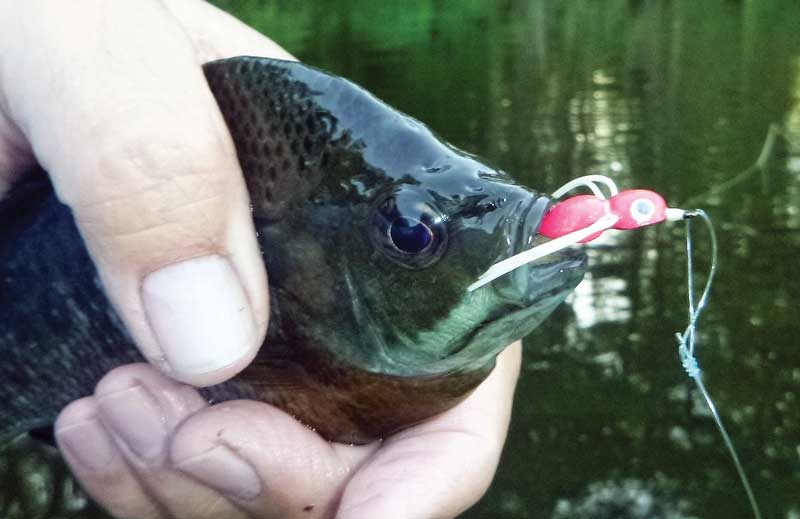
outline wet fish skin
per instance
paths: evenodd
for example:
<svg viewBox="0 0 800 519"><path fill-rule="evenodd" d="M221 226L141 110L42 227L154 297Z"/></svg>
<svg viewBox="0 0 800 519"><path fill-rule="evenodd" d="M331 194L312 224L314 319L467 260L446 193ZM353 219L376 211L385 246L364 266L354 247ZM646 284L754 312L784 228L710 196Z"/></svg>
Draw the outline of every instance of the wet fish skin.
<svg viewBox="0 0 800 519"><path fill-rule="evenodd" d="M489 374L499 351L535 328L580 281L586 265L581 255L564 256L521 269L483 289L468 294L465 288L494 262L530 246L550 198L519 186L506 174L442 142L421 123L392 109L353 83L302 64L269 59L239 57L207 64L203 69L234 140L250 195L258 237L269 275L271 312L267 339L254 363L232 381L203 391L210 399L253 398L276 404L332 440L360 443L381 437L456 405ZM113 366L142 360L104 294L68 209L57 201L44 173L32 176L0 204L0 406L0 438L50 422L67 402L90 393L95 383Z"/></svg>

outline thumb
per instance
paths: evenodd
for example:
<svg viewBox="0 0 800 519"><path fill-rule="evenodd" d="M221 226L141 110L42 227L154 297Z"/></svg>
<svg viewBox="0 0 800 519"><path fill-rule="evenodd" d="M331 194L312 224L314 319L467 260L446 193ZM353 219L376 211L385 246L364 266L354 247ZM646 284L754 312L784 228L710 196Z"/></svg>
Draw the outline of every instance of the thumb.
<svg viewBox="0 0 800 519"><path fill-rule="evenodd" d="M31 1L14 13L22 20L35 20L35 28L20 24L2 38L4 57L0 62L0 72L13 70L14 82L1 86L12 118L31 144L38 161L50 172L58 196L69 205L108 295L144 356L172 377L198 386L218 383L237 373L252 360L265 334L268 313L266 279L250 215L248 197L233 145L185 32L159 1L107 2L84 0L68 4Z"/></svg>

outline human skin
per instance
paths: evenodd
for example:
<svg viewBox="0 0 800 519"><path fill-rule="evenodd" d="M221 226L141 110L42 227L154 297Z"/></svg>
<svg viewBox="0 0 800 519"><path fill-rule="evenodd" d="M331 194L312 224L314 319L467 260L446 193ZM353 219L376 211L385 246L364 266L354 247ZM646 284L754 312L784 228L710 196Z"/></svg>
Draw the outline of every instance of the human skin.
<svg viewBox="0 0 800 519"><path fill-rule="evenodd" d="M190 385L209 385L229 379L249 363L263 340L269 316L266 277L254 235L247 194L229 134L199 67L205 62L238 54L293 59L281 47L217 9L197 0L73 0L0 1L0 196L36 164L49 172L59 198L71 208L110 299L143 354L152 364L127 365L110 372L98 385L94 395L74 402L59 415L55 435L68 463L87 491L116 516L141 518L182 517L453 517L482 496L493 476L507 430L514 387L519 371L520 345L509 347L498 359L497 368L475 392L456 408L375 444L359 447L329 443L280 410L259 402L235 401L209 406Z"/></svg>

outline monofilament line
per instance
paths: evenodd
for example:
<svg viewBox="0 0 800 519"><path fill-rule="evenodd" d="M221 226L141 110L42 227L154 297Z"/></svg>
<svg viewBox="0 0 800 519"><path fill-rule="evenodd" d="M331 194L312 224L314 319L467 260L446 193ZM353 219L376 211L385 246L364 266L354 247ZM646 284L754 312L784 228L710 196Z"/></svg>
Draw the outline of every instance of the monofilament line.
<svg viewBox="0 0 800 519"><path fill-rule="evenodd" d="M708 295L716 272L717 264L717 241L712 222L705 212L701 210L687 212L686 227L687 275L689 314L689 323L683 334L676 334L679 345L679 356L682 364L688 375L692 378L703 397L713 417L732 459L748 498L755 519L761 519L760 509L748 479L732 441L725 428L715 405L702 380L702 373L694 355L695 349L697 321L707 302ZM703 219L708 229L711 241L711 266L705 287L699 300L695 305L694 294L694 273L691 228L691 221L693 217L699 217Z"/></svg>

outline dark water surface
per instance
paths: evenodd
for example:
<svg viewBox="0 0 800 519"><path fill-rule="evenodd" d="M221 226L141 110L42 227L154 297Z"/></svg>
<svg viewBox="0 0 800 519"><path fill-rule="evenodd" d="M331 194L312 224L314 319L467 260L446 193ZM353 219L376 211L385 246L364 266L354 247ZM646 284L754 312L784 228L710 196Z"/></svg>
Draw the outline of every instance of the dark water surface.
<svg viewBox="0 0 800 519"><path fill-rule="evenodd" d="M662 193L673 206L704 207L715 222L720 240L720 272L701 326L698 356L709 388L730 430L767 518L800 519L800 200L800 4L795 1L623 1L379 2L359 0L305 2L219 1L215 2L277 40L304 61L353 79L391 104L419 118L456 145L490 159L533 188L550 191L576 176L595 172L610 175L623 187L648 187ZM569 301L527 343L510 436L494 483L486 497L463 517L554 518L736 519L749 517L746 498L712 420L678 362L674 333L686 324L684 226L676 224L606 237L590 247L591 273ZM87 517L58 464L24 442L0 458L0 518L14 510L33 516ZM764 166L737 177L755 162L773 122L781 132ZM696 226L697 266L707 271L708 237Z"/></svg>

